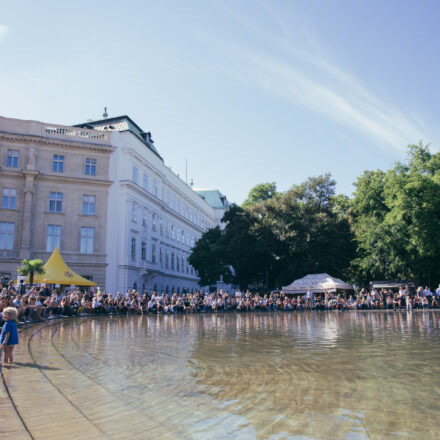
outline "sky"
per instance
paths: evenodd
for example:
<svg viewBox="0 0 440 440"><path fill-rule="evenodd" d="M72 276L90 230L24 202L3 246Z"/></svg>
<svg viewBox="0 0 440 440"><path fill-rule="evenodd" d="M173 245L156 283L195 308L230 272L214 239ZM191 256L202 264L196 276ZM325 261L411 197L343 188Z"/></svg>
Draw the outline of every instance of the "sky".
<svg viewBox="0 0 440 440"><path fill-rule="evenodd" d="M310 177L330 172L337 183L337 192L351 195L355 188L353 184L364 170L385 169L406 158L408 144L421 142L439 150L440 57L439 2L435 0L333 0L217 0L69 1L27 0L11 2L0 0L0 115L68 125L101 118L105 105L110 117L127 114L145 131L151 132L157 148L168 166L184 179L186 159L188 164L188 177L198 187L219 189L233 202L242 203L253 186L265 182L276 182L279 190L284 191Z"/></svg>

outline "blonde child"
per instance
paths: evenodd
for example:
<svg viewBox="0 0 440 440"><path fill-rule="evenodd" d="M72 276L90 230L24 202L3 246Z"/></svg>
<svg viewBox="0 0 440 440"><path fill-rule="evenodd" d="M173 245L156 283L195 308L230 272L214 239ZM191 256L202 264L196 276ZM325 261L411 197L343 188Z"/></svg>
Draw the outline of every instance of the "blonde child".
<svg viewBox="0 0 440 440"><path fill-rule="evenodd" d="M5 322L2 329L0 336L0 342L1 346L4 351L4 363L13 363L13 352L14 346L18 344L18 334L16 320L17 320L18 312L16 308L12 307L8 307L3 310L3 317Z"/></svg>

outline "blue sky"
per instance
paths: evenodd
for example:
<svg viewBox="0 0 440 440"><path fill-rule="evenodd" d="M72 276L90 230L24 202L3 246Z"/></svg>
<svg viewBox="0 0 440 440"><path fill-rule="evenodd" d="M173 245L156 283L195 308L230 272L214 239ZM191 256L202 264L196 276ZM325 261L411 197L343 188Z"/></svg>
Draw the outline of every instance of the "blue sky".
<svg viewBox="0 0 440 440"><path fill-rule="evenodd" d="M241 203L255 184L274 180L282 191L315 175L331 172L337 183L337 191L350 195L356 178L366 169L387 168L396 161L405 159L407 145L421 140L437 152L439 145L440 60L438 56L440 2L395 0L382 1L240 0L89 1L40 1L1 2L0 27L0 115L69 125L101 117L105 105L111 117L127 113L146 131L151 131L156 146L168 165L184 178L188 158L188 174L196 186L218 188L232 201Z"/></svg>

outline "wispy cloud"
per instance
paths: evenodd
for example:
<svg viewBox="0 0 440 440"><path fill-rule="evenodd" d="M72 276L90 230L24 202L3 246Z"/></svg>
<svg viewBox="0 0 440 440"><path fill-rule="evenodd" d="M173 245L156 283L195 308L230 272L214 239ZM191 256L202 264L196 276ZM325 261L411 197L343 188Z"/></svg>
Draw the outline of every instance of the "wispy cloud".
<svg viewBox="0 0 440 440"><path fill-rule="evenodd" d="M272 4L265 2L260 4L265 13L265 20L271 20L271 26L256 22L232 9L221 2L217 1L217 5L238 24L264 43L265 48L260 45L241 47L235 43L230 49L241 52L240 58L249 62L246 74L246 78L266 90L297 105L318 113L336 122L373 137L379 141L382 146L405 150L409 143L428 139L427 130L421 118L403 110L389 100L379 97L350 73L331 60L330 50L322 43L310 24L301 24L300 20L293 23Z"/></svg>
<svg viewBox="0 0 440 440"><path fill-rule="evenodd" d="M422 131L405 115L397 108L379 100L355 83L350 83L337 78L329 85L328 77L325 85L288 64L279 62L269 57L252 55L250 59L255 67L253 71L254 79L260 86L297 105L306 107L340 123L362 131L381 140L392 147L404 150L409 142L416 142L423 137Z"/></svg>
<svg viewBox="0 0 440 440"><path fill-rule="evenodd" d="M9 30L9 27L4 25L0 25L0 43L4 39Z"/></svg>

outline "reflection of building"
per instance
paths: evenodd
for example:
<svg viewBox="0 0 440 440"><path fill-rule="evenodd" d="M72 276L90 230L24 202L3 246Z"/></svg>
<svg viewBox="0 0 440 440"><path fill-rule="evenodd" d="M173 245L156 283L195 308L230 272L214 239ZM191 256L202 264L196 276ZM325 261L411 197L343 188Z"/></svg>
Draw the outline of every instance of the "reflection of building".
<svg viewBox="0 0 440 440"><path fill-rule="evenodd" d="M108 229L108 267L106 287L109 291L124 291L129 288L153 290L164 292L192 290L198 288L198 277L194 270L188 263L191 248L204 231L218 223L216 210L167 167L154 145L150 133L145 132L127 116L122 116L81 124L81 126L111 135L111 143L116 149L111 158L110 177L114 182L109 192Z"/></svg>
<svg viewBox="0 0 440 440"><path fill-rule="evenodd" d="M0 270L3 276L15 278L17 266L23 258L39 258L46 260L57 245L66 261L74 270L100 284L104 284L106 265L106 218L108 189L110 185L108 176L110 155L114 149L110 144L106 133L39 122L0 117L0 189L2 196L0 215Z"/></svg>

